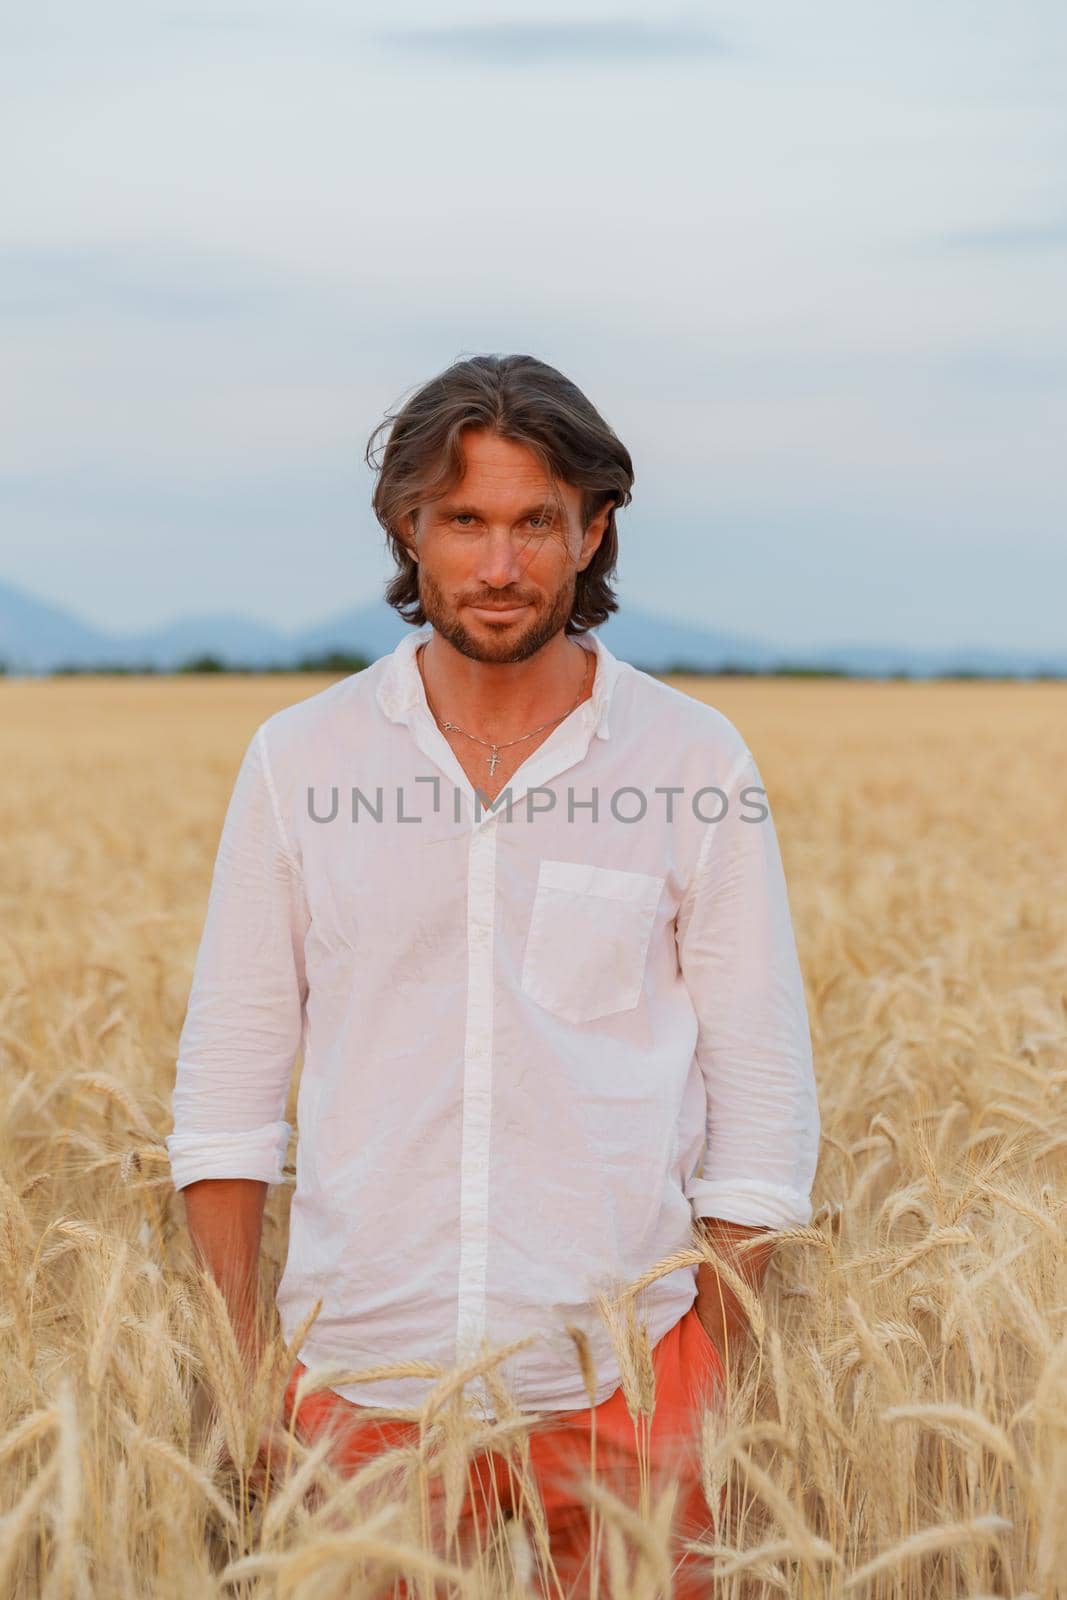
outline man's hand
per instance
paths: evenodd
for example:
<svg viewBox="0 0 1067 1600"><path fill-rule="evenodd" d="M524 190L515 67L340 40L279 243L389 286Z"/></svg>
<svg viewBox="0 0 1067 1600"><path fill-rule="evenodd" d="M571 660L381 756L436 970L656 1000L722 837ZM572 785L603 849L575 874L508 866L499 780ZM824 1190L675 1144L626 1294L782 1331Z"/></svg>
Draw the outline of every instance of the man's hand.
<svg viewBox="0 0 1067 1600"><path fill-rule="evenodd" d="M695 1303L697 1314L719 1353L724 1369L728 1367L731 1349L735 1352L745 1344L749 1333L748 1318L741 1301L711 1263L700 1263L697 1269L697 1297ZM696 1218L696 1225L716 1252L751 1288L754 1294L759 1293L773 1244L741 1251L736 1248L740 1242L772 1229L742 1225L721 1218Z"/></svg>
<svg viewBox="0 0 1067 1600"><path fill-rule="evenodd" d="M280 1422L275 1421L268 1425L260 1437L256 1458L248 1476L249 1487L262 1499L267 1499L286 1479L289 1473L295 1466L290 1435Z"/></svg>
<svg viewBox="0 0 1067 1600"><path fill-rule="evenodd" d="M255 1457L245 1473L246 1487L260 1500L267 1500L286 1480L297 1464L289 1432L280 1421L272 1420L264 1426L257 1442ZM226 1473L240 1474L240 1467L224 1444L219 1464Z"/></svg>

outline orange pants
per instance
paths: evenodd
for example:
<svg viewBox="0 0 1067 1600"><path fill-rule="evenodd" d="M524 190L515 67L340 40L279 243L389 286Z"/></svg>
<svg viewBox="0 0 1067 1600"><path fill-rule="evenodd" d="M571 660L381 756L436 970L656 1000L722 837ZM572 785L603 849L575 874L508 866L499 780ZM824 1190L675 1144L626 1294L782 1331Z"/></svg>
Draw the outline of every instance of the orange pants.
<svg viewBox="0 0 1067 1600"><path fill-rule="evenodd" d="M712 1518L702 1489L697 1444L700 1416L725 1378L719 1354L693 1307L652 1348L656 1401L651 1423L644 1424L652 1501L669 1480L679 1484L673 1523L673 1538L713 1538ZM588 1508L568 1485L568 1475L590 1473L590 1424L594 1408L544 1413L528 1433L530 1464L544 1508L552 1560L566 1596L589 1596L591 1536ZM306 1444L330 1429L336 1439L329 1458L340 1471L352 1471L383 1449L418 1438L418 1425L403 1419L366 1417L366 1409L327 1389L304 1398L294 1427ZM638 1434L621 1387L596 1407L596 1480L619 1495L632 1510L639 1507ZM460 1518L460 1539L476 1524L483 1531L501 1516L522 1513L512 1492L519 1488L505 1458L490 1449L471 1458ZM707 1574L707 1558L672 1549L673 1600L706 1600L715 1587ZM296 1385L306 1367L297 1359L290 1375L284 1401L286 1426L291 1425ZM601 1533L599 1594L606 1593L608 1571ZM406 1598L411 1592L399 1578L390 1593ZM444 1495L438 1479L431 1480L431 1497Z"/></svg>

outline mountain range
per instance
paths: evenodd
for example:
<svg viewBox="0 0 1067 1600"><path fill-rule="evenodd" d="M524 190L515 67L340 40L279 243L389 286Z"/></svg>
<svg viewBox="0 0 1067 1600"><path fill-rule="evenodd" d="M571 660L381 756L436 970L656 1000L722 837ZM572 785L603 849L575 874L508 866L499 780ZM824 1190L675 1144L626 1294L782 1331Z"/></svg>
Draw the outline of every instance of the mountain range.
<svg viewBox="0 0 1067 1600"><path fill-rule="evenodd" d="M146 667L168 672L202 656L213 656L229 666L256 668L285 665L332 651L377 658L394 648L409 626L381 599L343 611L305 628L287 631L243 615L219 612L192 615L140 632L109 632L93 627L74 613L36 597L16 586L0 582L0 663L9 673L44 674L65 668ZM818 650L792 650L769 641L690 624L625 604L598 630L611 651L650 673L689 668L697 672L722 670L763 672L800 667L876 678L899 674L923 678L958 672L980 676L1067 677L1067 647L1053 652L995 650L979 646L968 649L916 649L858 642L827 646Z"/></svg>

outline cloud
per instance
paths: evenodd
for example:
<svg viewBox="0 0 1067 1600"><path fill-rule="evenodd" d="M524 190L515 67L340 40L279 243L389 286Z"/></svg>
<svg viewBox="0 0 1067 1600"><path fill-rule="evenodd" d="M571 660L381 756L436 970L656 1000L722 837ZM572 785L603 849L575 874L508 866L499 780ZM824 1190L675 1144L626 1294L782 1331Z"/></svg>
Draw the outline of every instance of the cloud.
<svg viewBox="0 0 1067 1600"><path fill-rule="evenodd" d="M265 298L280 293L279 286L268 281L244 282L215 261L208 262L179 251L139 244L128 246L60 246L37 248L11 247L0 250L0 315L45 315L57 313L106 311L124 316L145 316L163 321L244 315Z"/></svg>
<svg viewBox="0 0 1067 1600"><path fill-rule="evenodd" d="M622 63L635 64L667 59L687 60L696 55L721 55L728 50L723 39L699 25L684 21L646 22L618 19L601 21L551 22L491 22L379 31L372 36L379 44L394 50L504 66L522 66L548 64L579 64L584 67Z"/></svg>
<svg viewBox="0 0 1067 1600"><path fill-rule="evenodd" d="M1067 244L1067 217L1032 223L1005 223L957 230L947 236L944 242L952 249L1012 253L1063 249Z"/></svg>

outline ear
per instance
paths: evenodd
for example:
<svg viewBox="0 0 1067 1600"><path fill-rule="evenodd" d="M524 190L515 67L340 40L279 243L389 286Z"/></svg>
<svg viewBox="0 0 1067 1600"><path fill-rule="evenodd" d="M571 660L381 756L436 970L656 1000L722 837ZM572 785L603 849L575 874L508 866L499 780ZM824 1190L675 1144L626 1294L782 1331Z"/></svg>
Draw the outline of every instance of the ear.
<svg viewBox="0 0 1067 1600"><path fill-rule="evenodd" d="M577 564L578 570L584 570L590 563L605 533L615 503L613 499L607 499L591 520L583 535L582 545Z"/></svg>
<svg viewBox="0 0 1067 1600"><path fill-rule="evenodd" d="M407 512L402 520L400 531L398 536L406 552L414 562L418 563L419 555L416 546L417 533L414 512Z"/></svg>

